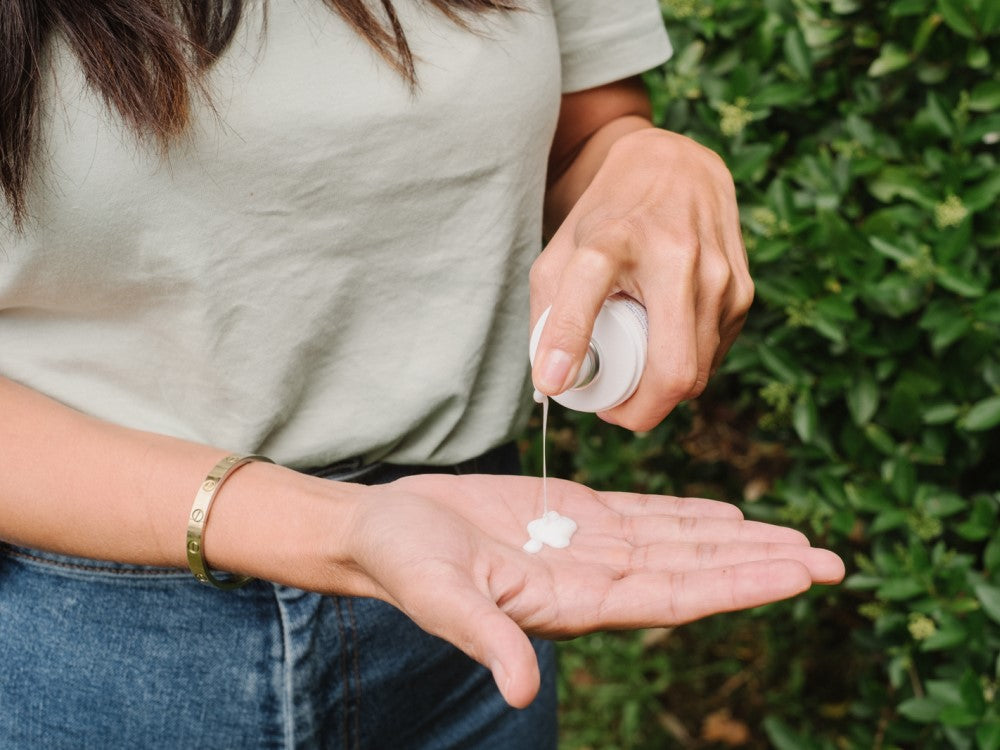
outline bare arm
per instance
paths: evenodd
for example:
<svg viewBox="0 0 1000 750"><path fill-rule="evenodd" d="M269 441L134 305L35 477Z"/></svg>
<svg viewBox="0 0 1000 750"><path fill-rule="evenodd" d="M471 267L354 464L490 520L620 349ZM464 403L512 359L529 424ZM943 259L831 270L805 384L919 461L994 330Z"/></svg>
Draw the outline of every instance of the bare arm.
<svg viewBox="0 0 1000 750"><path fill-rule="evenodd" d="M68 554L137 563L185 567L184 544L188 511L202 477L228 450L120 427L86 416L10 380L0 376L0 539ZM355 581L329 582L329 564L347 544L340 536L348 528L356 503L370 491L362 486L318 480L281 467L253 463L239 469L221 489L205 532L207 553L214 567L270 578L310 588L347 591L366 590ZM591 96L569 97L560 129L562 147L553 150L553 160L567 162L549 197L571 205L600 149L606 134L587 132L596 123L577 114L586 112ZM636 90L625 88L620 98L623 112L636 105Z"/></svg>
<svg viewBox="0 0 1000 750"><path fill-rule="evenodd" d="M620 138L629 133L652 127L650 101L641 80L633 78L599 87L564 95L561 103L559 119L549 158L545 212L546 237L551 237L566 218L605 160L612 145Z"/></svg>
<svg viewBox="0 0 1000 750"><path fill-rule="evenodd" d="M538 689L537 663L525 632L563 638L599 629L675 624L723 611L754 606L797 594L815 583L841 580L844 565L833 553L811 547L798 531L744 520L735 506L708 500L595 492L572 482L553 482L549 500L581 525L571 548L530 555L522 551L526 523L540 512L541 480L528 477L423 475L372 488L318 479L270 464L252 463L240 468L221 488L205 533L205 549L211 566L324 593L375 596L399 608L425 630L446 639L491 670L504 697L514 706L528 705ZM226 451L105 423L78 413L20 385L0 377L0 539L74 555L136 563L184 567L186 518L200 481Z"/></svg>
<svg viewBox="0 0 1000 750"><path fill-rule="evenodd" d="M0 378L0 456L0 538L17 543L78 556L142 564L186 567L184 538L192 500L205 474L227 451L155 434L123 428L81 414L5 378ZM205 531L205 549L212 567L264 577L307 588L355 593L371 591L352 576L332 566L345 542L342 538L358 498L367 489L356 485L325 482L278 466L256 463L241 467L221 488Z"/></svg>

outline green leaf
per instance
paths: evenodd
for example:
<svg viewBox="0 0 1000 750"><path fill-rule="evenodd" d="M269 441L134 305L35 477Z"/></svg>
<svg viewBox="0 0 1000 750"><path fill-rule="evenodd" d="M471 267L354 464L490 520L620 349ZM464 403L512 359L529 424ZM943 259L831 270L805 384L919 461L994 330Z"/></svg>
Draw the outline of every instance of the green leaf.
<svg viewBox="0 0 1000 750"><path fill-rule="evenodd" d="M931 347L937 355L965 334L972 327L972 320L958 301L937 299L928 304L919 322L920 328L931 331Z"/></svg>
<svg viewBox="0 0 1000 750"><path fill-rule="evenodd" d="M804 373L795 360L782 351L762 344L758 348L758 354L763 365L768 370L780 381L789 384L795 384L801 382L804 378Z"/></svg>
<svg viewBox="0 0 1000 750"><path fill-rule="evenodd" d="M877 593L878 598L890 601L901 601L913 598L925 592L926 588L921 582L911 578L898 578L886 581L878 588Z"/></svg>
<svg viewBox="0 0 1000 750"><path fill-rule="evenodd" d="M854 423L860 426L866 424L874 415L877 409L879 401L879 388L873 374L870 370L865 369L860 371L848 390L846 400Z"/></svg>
<svg viewBox="0 0 1000 750"><path fill-rule="evenodd" d="M983 687L976 672L971 669L966 669L959 683L962 703L968 710L978 718L982 715L986 707L985 698L983 692Z"/></svg>
<svg viewBox="0 0 1000 750"><path fill-rule="evenodd" d="M890 470L888 478L891 484L891 488L899 501L908 505L912 502L912 498L915 493L917 479L915 467L911 461L901 455L895 457L889 463Z"/></svg>
<svg viewBox="0 0 1000 750"><path fill-rule="evenodd" d="M947 105L941 96L932 91L929 91L926 98L926 103L923 109L918 113L918 117L926 118L927 123L933 126L942 136L949 137L953 137L955 130L955 125L947 109Z"/></svg>
<svg viewBox="0 0 1000 750"><path fill-rule="evenodd" d="M922 412L922 418L925 424L937 425L954 421L960 415L960 409L957 404L949 403L928 405Z"/></svg>
<svg viewBox="0 0 1000 750"><path fill-rule="evenodd" d="M897 0L887 6L888 17L892 18L896 18L917 15L926 15L930 10L934 0Z"/></svg>
<svg viewBox="0 0 1000 750"><path fill-rule="evenodd" d="M878 200L884 203L891 203L897 197L902 197L927 209L933 211L937 201L928 188L925 180L912 169L890 166L879 172L877 176L868 183L868 189Z"/></svg>
<svg viewBox="0 0 1000 750"><path fill-rule="evenodd" d="M840 345L846 343L846 338L840 324L827 318L815 314L810 324L813 329L836 344Z"/></svg>
<svg viewBox="0 0 1000 750"><path fill-rule="evenodd" d="M810 91L808 86L795 82L782 82L764 85L759 91L752 95L750 103L752 109L762 109L770 107L786 107L790 105L800 105L809 95Z"/></svg>
<svg viewBox="0 0 1000 750"><path fill-rule="evenodd" d="M939 717L939 721L945 726L956 727L967 727L972 726L978 723L979 716L964 705L953 705L942 707Z"/></svg>
<svg viewBox="0 0 1000 750"><path fill-rule="evenodd" d="M773 147L769 144L756 143L745 147L734 153L728 165L734 179L737 183L753 179L766 165L773 152Z"/></svg>
<svg viewBox="0 0 1000 750"><path fill-rule="evenodd" d="M801 750L811 745L806 738L797 733L775 715L768 715L762 722L766 734L775 750Z"/></svg>
<svg viewBox="0 0 1000 750"><path fill-rule="evenodd" d="M807 444L812 443L816 436L819 418L817 408L811 394L807 391L801 391L793 408L792 419L793 426L801 441Z"/></svg>
<svg viewBox="0 0 1000 750"><path fill-rule="evenodd" d="M825 53L831 44L843 36L845 32L849 27L845 24L836 24L828 23L824 24L812 23L808 23L803 27L801 27L808 47L815 50L819 50L821 54Z"/></svg>
<svg viewBox="0 0 1000 750"><path fill-rule="evenodd" d="M904 655L898 655L890 659L886 668L890 683L894 689L899 690L908 679L910 659L909 654Z"/></svg>
<svg viewBox="0 0 1000 750"><path fill-rule="evenodd" d="M952 66L945 64L932 64L922 60L917 70L917 78L922 84L929 85L934 85L939 84L947 80Z"/></svg>
<svg viewBox="0 0 1000 750"><path fill-rule="evenodd" d="M996 391L1000 391L1000 360L996 359L986 359L982 369L983 379L986 384Z"/></svg>
<svg viewBox="0 0 1000 750"><path fill-rule="evenodd" d="M816 303L816 311L820 313L827 319L849 322L857 320L858 315L853 305L843 294L832 294L819 299Z"/></svg>
<svg viewBox="0 0 1000 750"><path fill-rule="evenodd" d="M785 34L783 46L786 60L795 72L802 78L808 80L812 78L812 56L801 30L797 27L793 27Z"/></svg>
<svg viewBox="0 0 1000 750"><path fill-rule="evenodd" d="M844 586L849 589L854 590L864 590L876 588L882 584L884 579L880 576L870 574L858 573L848 576L844 581Z"/></svg>
<svg viewBox="0 0 1000 750"><path fill-rule="evenodd" d="M899 262L904 263L914 258L914 252L910 250L898 246L880 237L875 236L871 236L868 241L879 253Z"/></svg>
<svg viewBox="0 0 1000 750"><path fill-rule="evenodd" d="M995 719L982 724L978 727L976 733L976 739L979 750L1000 750L1000 720Z"/></svg>
<svg viewBox="0 0 1000 750"><path fill-rule="evenodd" d="M969 48L967 52L966 61L970 68L977 70L981 70L987 68L990 63L990 55L988 50L982 46L977 45Z"/></svg>
<svg viewBox="0 0 1000 750"><path fill-rule="evenodd" d="M915 55L921 54L929 41L933 33L941 24L941 16L937 14L930 14L924 20L919 27L914 39L912 50Z"/></svg>
<svg viewBox="0 0 1000 750"><path fill-rule="evenodd" d="M905 511L897 509L890 509L879 513L875 518L868 530L871 535L878 535L890 530L905 526L907 521L908 515Z"/></svg>
<svg viewBox="0 0 1000 750"><path fill-rule="evenodd" d="M995 622L1000 623L1000 587L993 586L985 583L976 583L973 588L976 595L985 613Z"/></svg>
<svg viewBox="0 0 1000 750"><path fill-rule="evenodd" d="M902 273L890 273L880 280L872 289L866 300L869 305L893 318L900 318L917 310L924 302L927 292L925 283Z"/></svg>
<svg viewBox="0 0 1000 750"><path fill-rule="evenodd" d="M993 112L974 118L965 129L962 140L966 144L979 144L980 142L991 143L995 137L995 133L1000 132L1000 112Z"/></svg>
<svg viewBox="0 0 1000 750"><path fill-rule="evenodd" d="M830 0L831 9L835 14L845 15L853 13L862 7L860 0Z"/></svg>
<svg viewBox="0 0 1000 750"><path fill-rule="evenodd" d="M950 705L959 705L963 702L960 684L953 680L943 679L927 679L925 685L928 696L936 701L943 706Z"/></svg>
<svg viewBox="0 0 1000 750"><path fill-rule="evenodd" d="M976 302L974 306L974 314L978 320L987 322L996 325L1000 325L1000 289L987 294Z"/></svg>
<svg viewBox="0 0 1000 750"><path fill-rule="evenodd" d="M968 210L975 212L986 210L995 210L997 201L1000 197L1000 169L992 171L985 179L961 192L962 203Z"/></svg>
<svg viewBox="0 0 1000 750"><path fill-rule="evenodd" d="M935 223L939 220L952 223L950 227L938 227L942 230L933 241L931 252L932 257L939 263L951 263L968 257L970 248L974 246L972 235L972 220L969 214L974 212L961 198L948 193L946 200L934 207ZM947 167L941 166L942 172ZM955 210L951 216L946 215Z"/></svg>
<svg viewBox="0 0 1000 750"><path fill-rule="evenodd" d="M873 49L878 46L880 40L880 36L877 30L866 24L859 24L853 27L853 42L856 47L864 49Z"/></svg>
<svg viewBox="0 0 1000 750"><path fill-rule="evenodd" d="M987 572L995 576L1000 572L1000 535L995 535L991 541L987 545L983 553L984 564Z"/></svg>
<svg viewBox="0 0 1000 750"><path fill-rule="evenodd" d="M936 631L925 639L920 642L920 650L924 652L938 651L950 649L964 642L968 639L968 634L965 629L955 625L944 627Z"/></svg>
<svg viewBox="0 0 1000 750"><path fill-rule="evenodd" d="M987 291L982 279L973 278L968 275L946 267L937 268L935 276L938 283L946 289L964 297L973 298L982 296Z"/></svg>
<svg viewBox="0 0 1000 750"><path fill-rule="evenodd" d="M938 0L938 9L947 25L954 31L962 36L974 39L977 35L974 23L974 16L971 3L961 0Z"/></svg>
<svg viewBox="0 0 1000 750"><path fill-rule="evenodd" d="M936 518L945 518L965 509L968 504L965 498L950 492L923 485L918 490L918 505L922 512L929 516Z"/></svg>
<svg viewBox="0 0 1000 750"><path fill-rule="evenodd" d="M935 353L939 353L966 334L972 326L972 321L968 318L963 316L953 318L936 329L931 336L931 346Z"/></svg>
<svg viewBox="0 0 1000 750"><path fill-rule="evenodd" d="M997 531L997 504L990 496L980 496L975 498L968 519L956 527L956 531L965 539L979 541L995 536Z"/></svg>
<svg viewBox="0 0 1000 750"><path fill-rule="evenodd" d="M959 426L968 431L984 431L1000 425L1000 396L994 396L982 400L974 404L969 410L959 421Z"/></svg>
<svg viewBox="0 0 1000 750"><path fill-rule="evenodd" d="M879 55L868 68L868 76L873 77L880 77L902 69L911 63L912 58L909 52L894 42L888 42L882 45Z"/></svg>
<svg viewBox="0 0 1000 750"><path fill-rule="evenodd" d="M996 31L1000 30L1000 5L992 0L979 0L978 25L984 35L989 35Z"/></svg>
<svg viewBox="0 0 1000 750"><path fill-rule="evenodd" d="M881 426L874 423L868 423L863 427L866 438L881 452L886 455L892 455L895 451L896 445L890 434Z"/></svg>
<svg viewBox="0 0 1000 750"><path fill-rule="evenodd" d="M913 698L906 700L899 704L898 709L899 713L912 721L919 723L932 723L937 721L942 708L941 704L937 701L931 698Z"/></svg>

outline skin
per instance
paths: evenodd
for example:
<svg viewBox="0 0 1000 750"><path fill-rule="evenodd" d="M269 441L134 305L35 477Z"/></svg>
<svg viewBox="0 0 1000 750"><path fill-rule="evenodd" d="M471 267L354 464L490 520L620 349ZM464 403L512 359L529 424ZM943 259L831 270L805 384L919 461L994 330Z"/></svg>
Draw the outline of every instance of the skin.
<svg viewBox="0 0 1000 750"><path fill-rule="evenodd" d="M636 393L622 405L599 415L605 420L635 430L648 430L660 422L679 402L699 395L741 329L753 296L732 178L719 156L684 136L653 128L649 118L649 101L640 83L635 79L565 96L552 152L546 219L554 234L530 272L532 323L549 304L553 307L539 342L532 374L536 389L551 396L560 393L573 383L586 351L597 312L606 297L621 290L645 304L649 315L649 359Z"/></svg>
<svg viewBox="0 0 1000 750"><path fill-rule="evenodd" d="M802 593L813 584L840 581L845 570L837 555L811 547L804 536L793 530L744 520L737 507L708 500L595 492L572 482L555 481L550 484L550 502L580 524L569 548L530 555L520 549L526 538L525 524L541 512L541 486L537 478L455 477L423 475L400 480L378 502L390 504L394 517L366 505L358 522L361 529L373 524L365 538L409 539L411 544L388 545L366 561L365 569L379 581L374 595L397 606L425 629L447 639L491 669L504 698L513 706L526 706L538 692L539 672L526 632L550 638L565 638L597 630L676 625L719 612L748 608ZM434 582L433 591L412 582L421 575ZM426 498L434 498L438 512L429 512Z"/></svg>
<svg viewBox="0 0 1000 750"><path fill-rule="evenodd" d="M797 531L744 520L735 506L707 500L596 492L572 482L552 481L549 502L580 525L569 549L524 553L525 525L541 511L541 480L528 477L421 475L374 487L317 479L274 464L251 463L234 472L218 493L202 540L210 566L323 593L377 597L396 606L426 630L446 639L491 670L505 699L513 706L527 706L539 689L538 665L525 633L560 639L600 629L679 624L715 613L755 606L798 594L814 583L835 583L845 574L838 556L814 547ZM706 375L735 332L748 300L732 298L748 284L739 274L722 273L723 259L742 257L737 235L723 243L735 215L718 162L674 135L653 133L624 103L634 100L634 81L567 97L555 145L547 217L559 225L532 275L533 314L551 302L556 322L543 345L577 354L605 292L617 286L643 299L655 321L655 356L638 395L606 416L627 425L654 424L681 398L696 390L702 368ZM0 539L61 553L133 563L184 567L187 514L204 475L228 450L118 426L84 415L0 376L0 453L8 470L0 472ZM663 187L662 174L683 169L688 187ZM687 333L660 340L674 327ZM687 244L670 244L664 238L686 238ZM674 217L682 228L667 229Z"/></svg>

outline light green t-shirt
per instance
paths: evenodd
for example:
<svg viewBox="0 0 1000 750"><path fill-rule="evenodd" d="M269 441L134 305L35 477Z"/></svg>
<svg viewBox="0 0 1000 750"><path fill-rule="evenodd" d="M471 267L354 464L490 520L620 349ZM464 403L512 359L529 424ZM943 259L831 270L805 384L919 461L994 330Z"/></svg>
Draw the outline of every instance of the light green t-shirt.
<svg viewBox="0 0 1000 750"><path fill-rule="evenodd" d="M446 464L471 457L517 434L530 406L528 368L528 270L540 247L545 166L562 92L580 90L639 73L662 62L671 52L655 0L531 0L522 11L477 19L478 34L462 29L419 0L395 0L417 62L418 90L414 93L341 19L318 0L271 0L265 27L260 3L250 1L241 29L208 78L212 106L197 102L192 127L165 157L134 138L86 86L71 54L56 43L43 93L44 130L29 196L29 223L21 235L0 228L0 373L86 413L123 425L185 438L236 451L258 451L291 466L321 465L357 455L400 463Z"/></svg>

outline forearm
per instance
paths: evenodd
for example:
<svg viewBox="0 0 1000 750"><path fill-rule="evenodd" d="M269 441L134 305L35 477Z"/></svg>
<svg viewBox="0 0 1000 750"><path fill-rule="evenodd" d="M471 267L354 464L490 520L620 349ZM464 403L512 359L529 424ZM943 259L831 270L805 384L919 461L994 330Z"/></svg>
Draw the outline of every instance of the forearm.
<svg viewBox="0 0 1000 750"><path fill-rule="evenodd" d="M188 513L202 479L227 451L160 435L123 428L83 415L16 383L0 378L0 456L0 539L67 554L139 564L186 567L185 540ZM356 500L365 488L315 479L278 466L254 462L237 470L218 491L204 535L206 559L214 567L307 587L352 593L357 584L349 565L336 565Z"/></svg>
<svg viewBox="0 0 1000 750"><path fill-rule="evenodd" d="M239 468L221 488L204 536L208 562L215 567L324 593L375 596L397 607L427 632L445 639L491 670L510 705L525 707L538 691L539 677L534 651L524 631L562 638L606 628L673 625L717 612L764 604L804 591L813 581L840 581L844 567L835 555L811 548L801 533L745 520L736 508L716 501L595 492L575 483L557 480L549 487L555 504L581 524L571 554L527 554L523 549L526 523L536 515L542 496L541 481L530 477L424 474L369 488L315 478L257 461ZM159 565L183 566L187 515L200 482L225 451L110 425L79 414L0 377L0 538L77 555Z"/></svg>

